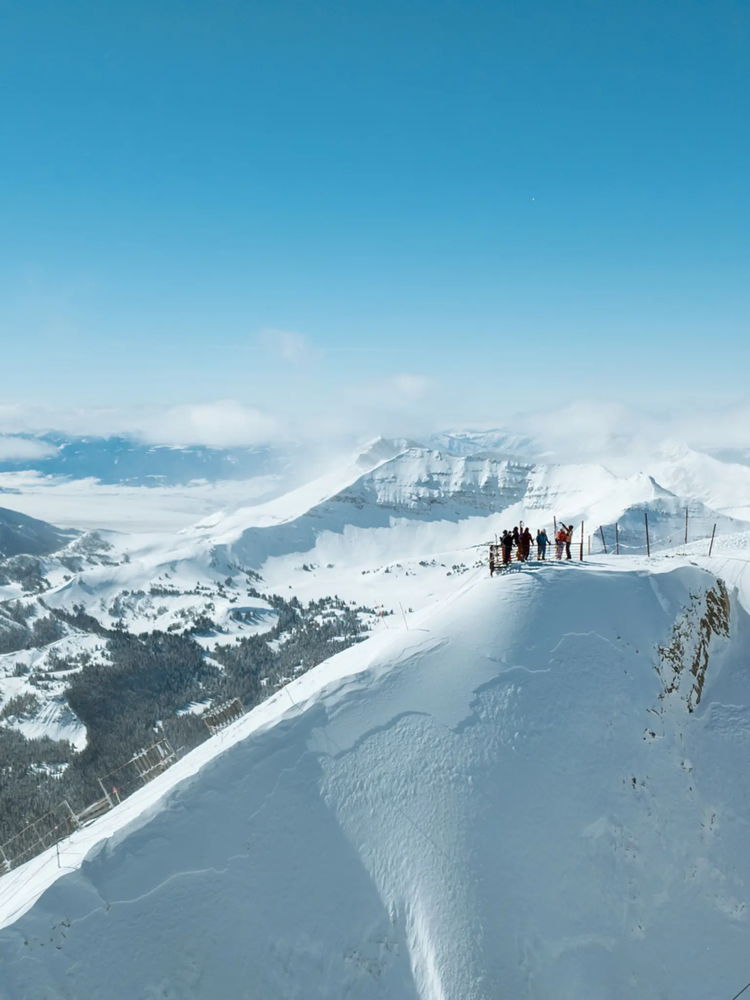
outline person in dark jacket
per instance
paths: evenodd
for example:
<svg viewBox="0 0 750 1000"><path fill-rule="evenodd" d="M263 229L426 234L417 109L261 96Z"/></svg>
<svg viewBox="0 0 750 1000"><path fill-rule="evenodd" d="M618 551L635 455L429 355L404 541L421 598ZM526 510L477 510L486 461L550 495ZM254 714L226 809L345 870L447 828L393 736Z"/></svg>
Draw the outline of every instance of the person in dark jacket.
<svg viewBox="0 0 750 1000"><path fill-rule="evenodd" d="M565 542L566 560L572 560L571 547L573 539L574 527L572 524L568 526L563 526L565 529Z"/></svg>
<svg viewBox="0 0 750 1000"><path fill-rule="evenodd" d="M545 529L542 529L537 532L536 538L537 548L537 558L543 562L545 559L546 550L548 543L548 537Z"/></svg>
<svg viewBox="0 0 750 1000"><path fill-rule="evenodd" d="M529 559L532 540L532 536L527 526L521 535L522 551L523 560L526 561Z"/></svg>
<svg viewBox="0 0 750 1000"><path fill-rule="evenodd" d="M513 537L507 529L502 532L501 543L503 562L504 565L508 565L511 561L513 542Z"/></svg>

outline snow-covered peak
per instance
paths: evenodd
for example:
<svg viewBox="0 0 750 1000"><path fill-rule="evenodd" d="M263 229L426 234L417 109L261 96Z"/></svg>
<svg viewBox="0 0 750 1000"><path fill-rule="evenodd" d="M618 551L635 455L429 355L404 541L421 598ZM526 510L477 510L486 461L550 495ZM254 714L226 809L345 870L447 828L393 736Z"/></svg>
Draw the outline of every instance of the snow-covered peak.
<svg viewBox="0 0 750 1000"><path fill-rule="evenodd" d="M356 458L356 465L363 469L370 469L381 463L390 459L410 448L419 447L417 443L406 438L396 439L378 437L367 443L359 452Z"/></svg>

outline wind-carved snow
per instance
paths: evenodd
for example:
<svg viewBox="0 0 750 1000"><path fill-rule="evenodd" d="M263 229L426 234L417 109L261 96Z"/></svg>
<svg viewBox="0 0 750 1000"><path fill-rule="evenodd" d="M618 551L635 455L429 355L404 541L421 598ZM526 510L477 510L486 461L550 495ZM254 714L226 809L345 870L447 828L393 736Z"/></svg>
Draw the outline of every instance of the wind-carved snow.
<svg viewBox="0 0 750 1000"><path fill-rule="evenodd" d="M750 691L746 660L750 621L743 605L731 596L726 635L711 639L701 700L690 713L688 689L675 691L658 720L658 739L650 735L663 687L658 656L695 596L720 592L710 572L674 561L655 565L656 573L571 566L490 578L473 573L432 613L413 621L410 631L380 635L325 662L236 725L223 754L215 757L218 737L175 766L196 772L158 803L156 782L139 793L152 811L115 834L75 872L58 878L26 915L0 933L1 998L162 997L183 1000L223 997L356 998L363 1000L495 1000L500 997L559 1000L732 996L747 980L746 946L750 867L745 835L750 815L750 748L746 712ZM97 840L94 826L61 847L63 865ZM111 834L117 810L101 822ZM121 809L137 809L136 795Z"/></svg>

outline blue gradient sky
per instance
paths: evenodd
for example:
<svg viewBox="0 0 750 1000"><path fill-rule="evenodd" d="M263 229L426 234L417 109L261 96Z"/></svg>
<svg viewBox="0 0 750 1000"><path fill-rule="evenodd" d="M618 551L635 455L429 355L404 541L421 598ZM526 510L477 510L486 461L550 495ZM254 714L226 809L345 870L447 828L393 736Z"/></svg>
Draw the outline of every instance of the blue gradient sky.
<svg viewBox="0 0 750 1000"><path fill-rule="evenodd" d="M750 303L750 8L746 2L451 2L408 0L289 2L24 2L0 4L2 234L0 245L0 310L5 404L52 407L136 407L233 400L284 419L331 412L334 404L364 398L369 406L429 412L437 424L456 420L497 422L540 397L550 406L580 395L707 405L747 395Z"/></svg>

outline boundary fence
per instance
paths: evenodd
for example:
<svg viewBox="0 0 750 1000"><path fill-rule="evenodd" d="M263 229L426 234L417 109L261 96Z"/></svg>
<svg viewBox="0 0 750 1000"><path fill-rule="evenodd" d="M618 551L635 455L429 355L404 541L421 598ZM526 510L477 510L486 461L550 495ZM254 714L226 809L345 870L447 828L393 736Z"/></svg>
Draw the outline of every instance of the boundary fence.
<svg viewBox="0 0 750 1000"><path fill-rule="evenodd" d="M234 698L224 702L203 712L201 718L209 730L212 735L239 719L243 715L245 710L239 698Z"/></svg>
<svg viewBox="0 0 750 1000"><path fill-rule="evenodd" d="M86 826L112 808L138 787L145 784L176 761L177 754L167 739L163 738L150 746L139 751L118 768L97 780L103 792L103 797L94 801L79 811L75 811L66 799L27 825L0 845L0 875L10 871L63 840L77 830ZM121 784L112 784L112 777L117 777Z"/></svg>
<svg viewBox="0 0 750 1000"><path fill-rule="evenodd" d="M88 825L113 808L139 788L170 767L178 759L180 751L174 749L168 739L162 738L140 750L118 767L96 778L103 795L77 812L66 799L27 825L0 845L0 875L5 874L63 840L75 831ZM204 711L200 717L206 726L210 735L214 735L242 717L246 710L239 697L225 701Z"/></svg>
<svg viewBox="0 0 750 1000"><path fill-rule="evenodd" d="M643 525L639 544L633 541L634 528L630 526L628 534L631 541L624 542L622 529L619 522L604 526L600 524L594 533L588 535L587 546L588 555L592 553L592 541L595 547L600 540L601 547L594 550L594 554L622 554L623 550L630 554L643 554L644 548L646 556L651 556L655 545L662 549L704 541L708 544L707 556L711 556L717 535L718 522L712 523L710 532L704 531L698 532L691 540L690 528L689 508L685 507L684 533L681 529L678 535L673 529L668 536L654 538L653 527L649 521L649 514L647 510L643 510ZM711 523L701 519L706 528ZM609 537L609 546L606 542Z"/></svg>
<svg viewBox="0 0 750 1000"><path fill-rule="evenodd" d="M655 546L660 549L673 548L679 545L706 541L708 548L707 555L712 556L717 535L718 521L712 524L710 533L698 532L694 538L690 539L690 510L685 507L684 530L680 530L678 539L674 538L675 530L665 537L663 533L654 538L648 510L643 509L643 527L640 533L629 523L625 536L628 541L623 540L623 530L619 522L608 525L600 525L591 533L585 536L585 522L580 522L580 531L576 528L574 539L570 543L571 557L583 562L585 549L587 555L610 554L644 554L650 557ZM540 556L533 536L529 554L524 558L513 544L507 561L503 556L503 549L496 536L494 542L489 542L489 566L491 575L505 571L526 561L539 561ZM546 555L541 557L545 562L567 559L567 555L558 554L556 536L559 523L555 517L553 535L547 539ZM702 518L697 519L707 529L710 522ZM518 527L524 528L523 521Z"/></svg>

